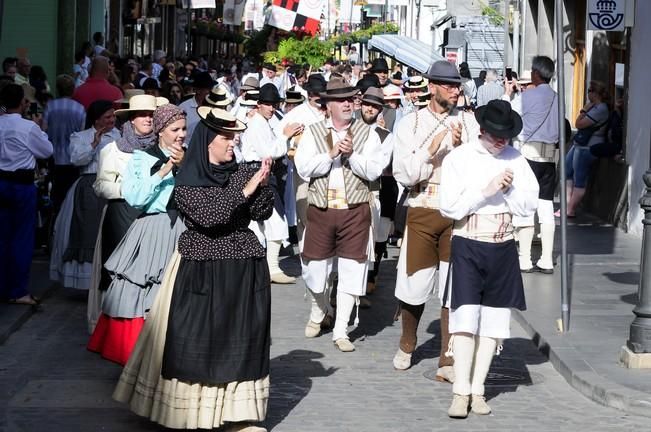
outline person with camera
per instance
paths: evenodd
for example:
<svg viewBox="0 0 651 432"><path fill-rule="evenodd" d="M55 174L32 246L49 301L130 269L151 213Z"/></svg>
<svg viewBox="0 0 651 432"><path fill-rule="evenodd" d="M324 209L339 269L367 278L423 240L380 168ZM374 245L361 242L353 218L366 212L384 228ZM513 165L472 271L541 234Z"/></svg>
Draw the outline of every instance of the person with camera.
<svg viewBox="0 0 651 432"><path fill-rule="evenodd" d="M523 273L539 272L545 274L552 274L554 270L553 249L555 226L553 203L554 192L556 185L556 168L557 146L559 139L559 126L558 117L559 97L549 84L554 75L555 68L553 60L545 56L537 56L532 59L531 76L531 86L524 92L520 92L516 80L509 80L505 86L505 93L502 99L510 102L512 109L521 116L523 124L522 130L513 140L513 144L527 160L538 180L540 193L537 213L540 226L540 235L542 247L541 257L534 266L531 259L531 246L534 235L534 215L526 219L514 218L519 245L520 268Z"/></svg>
<svg viewBox="0 0 651 432"><path fill-rule="evenodd" d="M33 253L37 211L37 192L34 182L34 171L37 159L49 158L53 152L53 146L37 122L22 118L28 104L23 87L16 84L9 84L0 89L0 104L7 112L0 116L0 178L0 262L0 298L7 300L11 304L38 305L38 300L28 292L28 283Z"/></svg>

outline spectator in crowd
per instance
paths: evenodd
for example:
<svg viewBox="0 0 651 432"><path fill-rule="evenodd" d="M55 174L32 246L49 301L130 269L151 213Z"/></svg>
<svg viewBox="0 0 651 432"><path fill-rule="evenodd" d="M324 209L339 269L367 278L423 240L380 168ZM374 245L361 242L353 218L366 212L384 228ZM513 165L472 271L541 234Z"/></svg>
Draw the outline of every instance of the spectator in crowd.
<svg viewBox="0 0 651 432"><path fill-rule="evenodd" d="M51 196L53 205L56 213L63 200L67 191L78 177L78 168L71 163L70 142L70 135L83 129L86 115L84 107L72 98L75 88L74 79L68 75L59 75L56 79L56 86L58 98L50 102L44 111L43 122L43 128L47 133L54 150L53 182Z"/></svg>
<svg viewBox="0 0 651 432"><path fill-rule="evenodd" d="M75 63L73 66L73 76L75 80L75 86L78 87L84 83L88 77L88 70L84 67L85 57L84 53L82 51L78 51L75 55Z"/></svg>
<svg viewBox="0 0 651 432"><path fill-rule="evenodd" d="M591 81L588 90L588 102L580 112L575 122L578 131L565 159L567 178L566 182L567 198L567 217L572 218L576 216L576 211L585 194L591 166L596 158L590 151L591 146L603 143L606 139L606 132L609 117L608 98L608 92L604 84L598 81Z"/></svg>
<svg viewBox="0 0 651 432"><path fill-rule="evenodd" d="M183 96L183 91L181 85L174 81L171 80L166 82L163 86L163 96L168 99L171 103L175 105L179 105Z"/></svg>
<svg viewBox="0 0 651 432"><path fill-rule="evenodd" d="M92 44L88 41L85 41L82 45L80 49L80 50L84 55L84 61L82 65L86 70L88 73L90 70L91 58L93 55L93 48Z"/></svg>
<svg viewBox="0 0 651 432"><path fill-rule="evenodd" d="M33 254L37 209L37 192L34 182L34 170L36 166L36 159L44 159L52 156L53 148L46 135L35 122L21 118L26 106L24 90L21 85L9 84L0 90L0 104L6 109L6 114L0 115L0 197L0 281L0 298L8 299L9 303L36 306L39 300L28 292L28 283Z"/></svg>
<svg viewBox="0 0 651 432"><path fill-rule="evenodd" d="M489 69L486 74L486 80L485 84L477 89L476 106L479 107L485 105L490 101L496 99L500 99L504 93L504 87L497 82L498 77L496 69Z"/></svg>
<svg viewBox="0 0 651 432"><path fill-rule="evenodd" d="M147 94L157 97L160 95L160 87L158 81L154 78L149 78L145 79L142 85L142 90L144 90L146 95Z"/></svg>
<svg viewBox="0 0 651 432"><path fill-rule="evenodd" d="M462 62L459 66L459 72L462 79L462 90L466 100L466 105L473 106L476 104L477 90L476 84L471 75L471 73L467 62Z"/></svg>
<svg viewBox="0 0 651 432"><path fill-rule="evenodd" d="M383 87L389 84L388 76L389 70L388 64L386 60L382 57L373 60L371 67L366 71L373 74L375 74L378 78L380 83L379 87Z"/></svg>
<svg viewBox="0 0 651 432"><path fill-rule="evenodd" d="M124 92L125 91L131 89L135 89L134 83L136 79L137 73L137 69L135 65L127 63L122 68L120 72L120 86Z"/></svg>
<svg viewBox="0 0 651 432"><path fill-rule="evenodd" d="M95 32L93 35L93 40L95 44L93 51L95 56L109 56L110 52L104 47L104 37L102 33L100 32ZM106 52L108 54L103 54Z"/></svg>
<svg viewBox="0 0 651 432"><path fill-rule="evenodd" d="M3 60L2 69L3 67L3 74L9 76L13 79L14 81L17 73L17 61L18 59L14 57L8 57Z"/></svg>
<svg viewBox="0 0 651 432"><path fill-rule="evenodd" d="M17 60L17 72L14 79L16 83L20 85L25 84L29 84L29 76L31 68L31 63L29 58L23 57Z"/></svg>
<svg viewBox="0 0 651 432"><path fill-rule="evenodd" d="M179 107L187 113L187 136L190 143L194 129L200 120L197 110L198 107L203 105L206 97L209 94L215 83L208 72L200 72L195 75L193 82L195 92L194 96L180 104Z"/></svg>
<svg viewBox="0 0 651 432"><path fill-rule="evenodd" d="M42 66L35 65L30 69L29 78L29 83L36 91L36 98L40 101L42 93L50 93L51 91L49 83L47 81L47 77L45 71Z"/></svg>
<svg viewBox="0 0 651 432"><path fill-rule="evenodd" d="M76 89L72 98L82 104L86 110L94 100L106 100L115 101L122 98L122 92L118 87L111 85L107 79L110 71L108 58L100 56L96 56L92 61L89 77L85 83Z"/></svg>
<svg viewBox="0 0 651 432"><path fill-rule="evenodd" d="M142 88L143 85L146 79L152 77L153 71L153 63L150 61L144 61L141 68L136 77L134 84L135 88Z"/></svg>
<svg viewBox="0 0 651 432"><path fill-rule="evenodd" d="M348 60L351 65L355 65L359 64L359 54L357 53L357 49L355 46L351 46L349 50Z"/></svg>
<svg viewBox="0 0 651 432"><path fill-rule="evenodd" d="M165 51L160 50L156 50L154 53L154 61L152 65L152 77L158 80L161 72L162 72L167 61L166 55Z"/></svg>

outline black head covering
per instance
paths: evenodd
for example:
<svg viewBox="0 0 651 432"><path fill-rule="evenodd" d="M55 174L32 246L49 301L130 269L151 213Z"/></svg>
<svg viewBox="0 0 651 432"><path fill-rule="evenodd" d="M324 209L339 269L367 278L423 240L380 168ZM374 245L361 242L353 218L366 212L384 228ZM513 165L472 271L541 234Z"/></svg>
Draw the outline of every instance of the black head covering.
<svg viewBox="0 0 651 432"><path fill-rule="evenodd" d="M94 126L94 124L102 115L108 111L113 108L113 102L106 100L98 100L91 103L88 109L86 116L85 129L88 129Z"/></svg>
<svg viewBox="0 0 651 432"><path fill-rule="evenodd" d="M219 133L217 130L210 128L201 120L194 131L182 165L180 168L176 177L176 186L208 187L213 186L223 187L228 182L230 175L237 170L238 165L234 156L231 161L217 165L210 163L208 155L208 146Z"/></svg>

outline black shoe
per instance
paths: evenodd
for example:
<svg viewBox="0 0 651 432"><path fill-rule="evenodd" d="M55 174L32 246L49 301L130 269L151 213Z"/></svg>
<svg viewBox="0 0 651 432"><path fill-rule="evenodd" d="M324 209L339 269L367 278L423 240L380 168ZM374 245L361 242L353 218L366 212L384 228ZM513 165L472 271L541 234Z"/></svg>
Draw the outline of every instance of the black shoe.
<svg viewBox="0 0 651 432"><path fill-rule="evenodd" d="M551 275L554 271L552 267L552 269L548 269L542 268L536 265L531 269L531 272L537 272L539 273Z"/></svg>
<svg viewBox="0 0 651 432"><path fill-rule="evenodd" d="M534 273L536 268L536 266L534 266L527 269L520 269L521 273Z"/></svg>

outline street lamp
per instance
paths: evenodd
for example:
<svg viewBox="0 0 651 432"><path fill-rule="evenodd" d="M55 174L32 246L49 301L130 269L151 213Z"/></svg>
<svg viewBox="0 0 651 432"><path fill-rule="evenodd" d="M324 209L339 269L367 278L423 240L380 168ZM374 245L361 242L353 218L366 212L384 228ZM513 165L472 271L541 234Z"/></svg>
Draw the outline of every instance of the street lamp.
<svg viewBox="0 0 651 432"><path fill-rule="evenodd" d="M640 267L640 278L638 292L638 300L636 306L633 310L635 317L630 326L630 335L627 343L627 347L636 354L643 353L651 353L651 227L651 166L642 177L646 186L646 192L639 202L644 212L642 253Z"/></svg>

